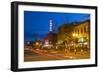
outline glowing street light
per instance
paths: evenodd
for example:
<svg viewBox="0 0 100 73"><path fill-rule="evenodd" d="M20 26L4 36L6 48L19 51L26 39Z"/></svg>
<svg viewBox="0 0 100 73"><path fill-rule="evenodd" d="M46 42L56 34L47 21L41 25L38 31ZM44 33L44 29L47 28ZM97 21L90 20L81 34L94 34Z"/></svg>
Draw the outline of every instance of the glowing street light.
<svg viewBox="0 0 100 73"><path fill-rule="evenodd" d="M78 37L78 34L74 33L71 35L74 37Z"/></svg>
<svg viewBox="0 0 100 73"><path fill-rule="evenodd" d="M37 43L36 41L36 45L39 45L38 41Z"/></svg>

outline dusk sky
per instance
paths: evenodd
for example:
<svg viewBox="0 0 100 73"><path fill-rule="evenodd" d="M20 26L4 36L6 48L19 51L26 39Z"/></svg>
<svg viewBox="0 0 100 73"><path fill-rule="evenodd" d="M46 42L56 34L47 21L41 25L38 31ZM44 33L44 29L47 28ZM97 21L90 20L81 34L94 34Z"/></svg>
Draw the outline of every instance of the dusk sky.
<svg viewBox="0 0 100 73"><path fill-rule="evenodd" d="M24 11L24 40L27 41L34 41L36 39L41 39L47 35L49 31L49 26L50 28L49 24L50 26L49 22L50 24L50 18L52 17L53 22L52 26L53 24L53 32L57 32L58 27L64 24L65 23L80 22L90 19L90 15L89 14L85 14L73 13L60 13L56 12L58 13L54 12L40 12L28 11Z"/></svg>

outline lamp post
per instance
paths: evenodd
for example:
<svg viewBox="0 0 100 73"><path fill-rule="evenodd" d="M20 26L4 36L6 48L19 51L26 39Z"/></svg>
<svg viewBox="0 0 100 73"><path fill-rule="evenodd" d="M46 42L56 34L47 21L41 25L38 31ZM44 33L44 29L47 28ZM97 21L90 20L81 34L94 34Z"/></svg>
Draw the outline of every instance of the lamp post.
<svg viewBox="0 0 100 73"><path fill-rule="evenodd" d="M75 54L76 54L76 50L77 52L76 47L76 42L78 38L78 34L77 33L73 33L72 35L74 39L74 40L73 44L75 45L73 45L75 49L74 50Z"/></svg>

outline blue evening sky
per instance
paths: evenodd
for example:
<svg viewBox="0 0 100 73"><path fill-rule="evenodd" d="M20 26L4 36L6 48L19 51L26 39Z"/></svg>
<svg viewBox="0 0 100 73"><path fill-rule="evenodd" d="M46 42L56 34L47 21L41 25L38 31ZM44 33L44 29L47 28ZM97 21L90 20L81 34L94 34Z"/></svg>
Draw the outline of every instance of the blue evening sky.
<svg viewBox="0 0 100 73"><path fill-rule="evenodd" d="M65 23L80 22L84 21L88 19L90 19L90 14L75 13L60 13L56 12L58 13L54 12L40 12L28 11L24 11L24 40L27 41L33 41L37 39L40 39L44 37L48 34L49 30L49 25L50 19L52 16L53 24L53 32L57 32L58 27L64 24Z"/></svg>

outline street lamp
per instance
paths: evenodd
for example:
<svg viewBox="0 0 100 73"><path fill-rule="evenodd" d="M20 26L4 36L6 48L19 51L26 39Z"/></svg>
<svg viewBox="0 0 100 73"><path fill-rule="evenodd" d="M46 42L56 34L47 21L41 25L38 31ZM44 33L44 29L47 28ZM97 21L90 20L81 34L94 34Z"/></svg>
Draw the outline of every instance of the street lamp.
<svg viewBox="0 0 100 73"><path fill-rule="evenodd" d="M78 34L74 33L71 35L74 37L78 37Z"/></svg>
<svg viewBox="0 0 100 73"><path fill-rule="evenodd" d="M36 41L36 45L39 45L38 41L37 43Z"/></svg>
<svg viewBox="0 0 100 73"><path fill-rule="evenodd" d="M72 35L74 39L74 44L73 46L75 49L74 51L76 55L76 47L77 47L76 44L77 46L76 42L78 39L78 34L77 33L73 33Z"/></svg>

